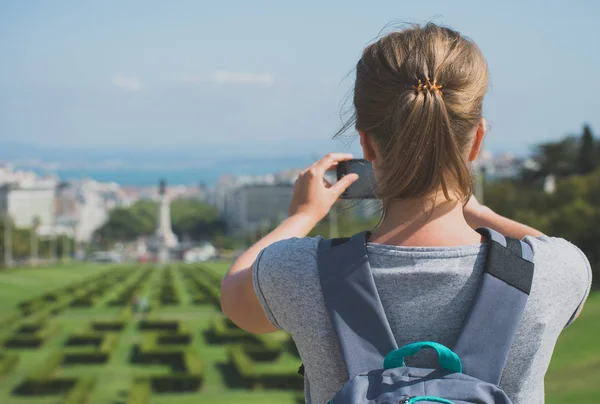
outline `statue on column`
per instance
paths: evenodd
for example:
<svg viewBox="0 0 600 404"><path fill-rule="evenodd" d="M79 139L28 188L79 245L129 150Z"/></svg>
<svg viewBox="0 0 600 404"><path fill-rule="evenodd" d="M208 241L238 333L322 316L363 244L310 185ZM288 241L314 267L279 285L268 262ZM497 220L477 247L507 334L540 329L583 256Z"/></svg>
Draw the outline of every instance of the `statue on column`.
<svg viewBox="0 0 600 404"><path fill-rule="evenodd" d="M156 233L156 237L158 241L159 261L162 262L166 262L169 260L170 250L174 249L179 244L176 236L173 232L171 227L170 206L170 200L167 192L165 180L161 180L159 186L159 204L158 225Z"/></svg>

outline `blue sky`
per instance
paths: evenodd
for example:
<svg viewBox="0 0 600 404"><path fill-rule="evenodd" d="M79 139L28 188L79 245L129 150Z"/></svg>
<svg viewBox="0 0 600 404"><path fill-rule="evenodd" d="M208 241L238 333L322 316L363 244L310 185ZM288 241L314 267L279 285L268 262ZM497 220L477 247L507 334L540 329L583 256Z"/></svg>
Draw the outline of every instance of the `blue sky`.
<svg viewBox="0 0 600 404"><path fill-rule="evenodd" d="M597 20L600 15L599 1L511 1L499 2L465 1L306 1L302 2L232 1L49 1L27 2L14 0L0 2L0 142L31 142L41 146L108 148L132 147L205 149L217 154L244 153L249 155L315 153L346 149L346 144L329 140L340 124L340 106L352 82L351 72L363 49L389 22L419 22L431 20L448 25L477 41L490 65L491 86L484 109L491 128L485 146L496 151L523 151L537 142L579 132L584 121L600 134L600 31Z"/></svg>

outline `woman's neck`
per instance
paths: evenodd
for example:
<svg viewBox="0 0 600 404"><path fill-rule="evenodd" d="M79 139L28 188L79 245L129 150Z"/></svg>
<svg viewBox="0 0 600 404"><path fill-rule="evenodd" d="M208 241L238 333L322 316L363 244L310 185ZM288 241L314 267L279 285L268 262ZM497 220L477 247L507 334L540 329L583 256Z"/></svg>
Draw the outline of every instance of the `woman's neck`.
<svg viewBox="0 0 600 404"><path fill-rule="evenodd" d="M459 201L447 201L443 196L435 201L431 199L427 202L423 199L398 201L390 202L387 207L382 222L373 232L369 240L375 243L404 246L453 246L477 244L483 242L482 237L468 225L463 213L463 204Z"/></svg>

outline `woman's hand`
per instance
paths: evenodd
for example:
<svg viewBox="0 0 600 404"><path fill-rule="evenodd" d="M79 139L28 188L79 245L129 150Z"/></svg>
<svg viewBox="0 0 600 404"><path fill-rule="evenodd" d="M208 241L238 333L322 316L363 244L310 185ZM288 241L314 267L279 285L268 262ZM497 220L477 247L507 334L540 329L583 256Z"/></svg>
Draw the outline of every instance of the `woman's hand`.
<svg viewBox="0 0 600 404"><path fill-rule="evenodd" d="M349 174L345 176L333 185L324 178L326 171L336 166L339 162L352 159L352 155L344 153L331 153L301 172L295 184L294 194L289 209L289 216L302 215L310 218L316 223L325 217L333 205L341 195L352 183L358 179L358 174Z"/></svg>
<svg viewBox="0 0 600 404"><path fill-rule="evenodd" d="M359 177L355 174L347 175L334 185L329 184L324 178L325 172L336 165L341 161L352 159L350 154L330 154L303 171L296 182L294 193L289 211L290 216L271 232L241 255L234 263L223 279L221 289L221 306L223 313L241 328L254 333L266 333L276 331L275 327L270 323L259 302L253 286L252 273L252 266L261 251L273 243L293 237L305 237L312 229L317 222L323 218L347 187Z"/></svg>

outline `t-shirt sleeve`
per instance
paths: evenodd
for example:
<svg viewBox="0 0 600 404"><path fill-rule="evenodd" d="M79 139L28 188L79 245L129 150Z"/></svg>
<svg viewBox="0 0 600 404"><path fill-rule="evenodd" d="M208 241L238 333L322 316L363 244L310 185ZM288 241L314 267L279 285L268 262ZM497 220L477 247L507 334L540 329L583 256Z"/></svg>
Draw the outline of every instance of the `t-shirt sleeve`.
<svg viewBox="0 0 600 404"><path fill-rule="evenodd" d="M565 328L572 324L583 308L584 304L588 297L591 290L592 279L592 275L591 266L588 259L580 249L573 245L574 244L569 243L571 248L576 250L578 254L573 254L577 256L574 258L575 262L579 261L579 265L585 268L582 275L582 281L585 283L582 286L585 290L581 298L580 302L567 323Z"/></svg>
<svg viewBox="0 0 600 404"><path fill-rule="evenodd" d="M536 271L548 268L555 268L554 275L560 283L560 292L566 303L571 309L569 318L564 327L569 326L575 319L582 308L590 292L592 279L592 273L590 264L587 258L581 250L573 244L564 239L560 238L542 236L536 238L528 237L524 240L529 243L534 247L536 267Z"/></svg>
<svg viewBox="0 0 600 404"><path fill-rule="evenodd" d="M254 288L257 298L270 322L279 329L288 331L288 319L294 315L294 302L298 293L302 293L302 282L307 270L316 266L316 253L320 238L293 238L274 243L263 250L258 256L253 265L253 271L252 275Z"/></svg>

